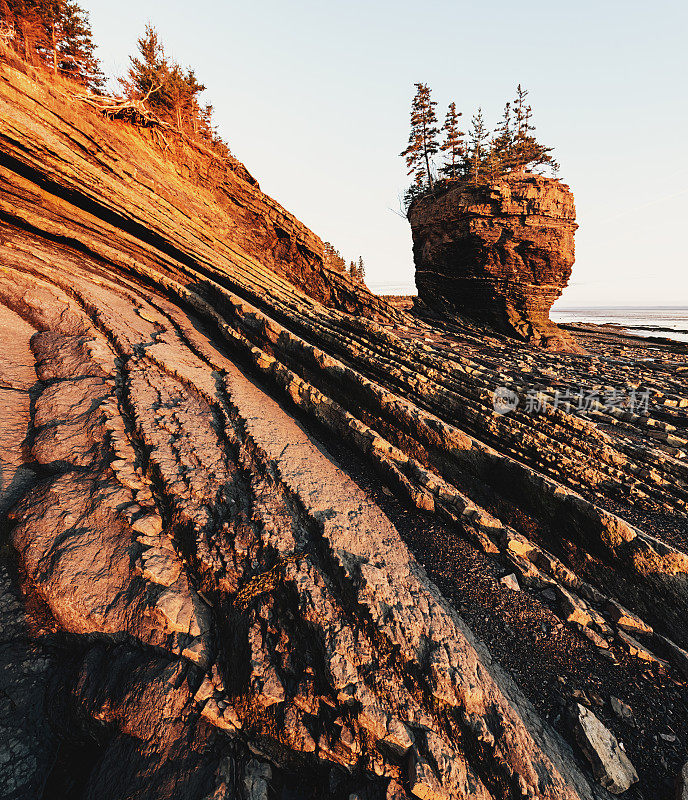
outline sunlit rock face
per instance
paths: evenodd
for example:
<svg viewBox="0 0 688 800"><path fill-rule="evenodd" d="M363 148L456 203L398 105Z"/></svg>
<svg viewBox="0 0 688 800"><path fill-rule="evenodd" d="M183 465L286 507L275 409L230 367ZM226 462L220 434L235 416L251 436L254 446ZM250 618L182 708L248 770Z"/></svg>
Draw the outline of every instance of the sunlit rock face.
<svg viewBox="0 0 688 800"><path fill-rule="evenodd" d="M574 356L417 316L321 265L319 238L267 196L237 161L219 162L194 144L103 117L51 78L0 61L0 697L0 797L95 800L254 800L300 798L316 800L609 800L608 792L627 787L633 800L670 800L685 754L677 733L687 730L688 619L686 346L596 329L574 331L591 355ZM600 386L644 388L653 396L645 415L599 404L529 410L525 400L501 409L496 400L518 400L524 374L539 397L599 393Z"/></svg>
<svg viewBox="0 0 688 800"><path fill-rule="evenodd" d="M472 186L462 182L437 194L421 197L412 203L408 215L412 227L417 288L420 300L431 310L463 316L500 332L549 349L574 351L577 347L570 336L549 320L549 310L568 283L574 260L575 207L573 195L567 186L556 180L528 173L508 175L487 186Z"/></svg>

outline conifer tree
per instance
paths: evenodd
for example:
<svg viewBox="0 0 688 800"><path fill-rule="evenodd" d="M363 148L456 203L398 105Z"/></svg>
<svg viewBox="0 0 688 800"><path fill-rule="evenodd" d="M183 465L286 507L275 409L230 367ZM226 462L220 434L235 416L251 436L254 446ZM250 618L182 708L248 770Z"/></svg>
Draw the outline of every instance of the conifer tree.
<svg viewBox="0 0 688 800"><path fill-rule="evenodd" d="M489 134L485 126L481 107L479 107L477 112L472 118L472 125L469 137L469 148L467 154L467 166L474 184L478 185L483 173L483 164L486 154L486 144Z"/></svg>
<svg viewBox="0 0 688 800"><path fill-rule="evenodd" d="M56 75L58 71L58 48L60 36L59 30L61 3L57 0L37 0L34 4L39 15L44 28L44 35L37 40L36 46L44 61L49 64Z"/></svg>
<svg viewBox="0 0 688 800"><path fill-rule="evenodd" d="M100 88L105 80L100 68L99 63L95 55L95 45L92 38L92 32L87 13L75 2L62 2L57 27L57 37L54 47L57 52L57 69L63 74L91 88Z"/></svg>
<svg viewBox="0 0 688 800"><path fill-rule="evenodd" d="M102 85L104 79L97 60L88 15L74 0L0 0L0 18L12 32L11 42L15 50L29 62L43 64L56 74L62 74L93 90L98 90Z"/></svg>
<svg viewBox="0 0 688 800"><path fill-rule="evenodd" d="M213 120L213 114L214 108L212 104L205 104L199 110L199 121L196 126L196 133L197 137L209 144L218 155L225 157L231 156L231 153L228 144L219 134Z"/></svg>
<svg viewBox="0 0 688 800"><path fill-rule="evenodd" d="M515 172L522 172L529 168L546 165L553 169L558 169L556 162L550 154L554 148L544 146L537 142L532 133L536 128L532 123L532 107L527 102L528 91L519 84L517 88L517 96L514 102L514 116L515 128L513 136L511 167Z"/></svg>
<svg viewBox="0 0 688 800"><path fill-rule="evenodd" d="M16 36L16 32L12 24L3 18L0 6L0 42L7 45L13 42Z"/></svg>
<svg viewBox="0 0 688 800"><path fill-rule="evenodd" d="M517 95L514 101L514 108L515 126L513 148L513 167L517 172L521 172L525 170L527 156L526 149L526 142L531 129L530 124L530 118L532 111L527 103L527 99L528 91L523 88L519 82L517 89Z"/></svg>
<svg viewBox="0 0 688 800"><path fill-rule="evenodd" d="M120 82L131 99L145 100L148 106L156 113L164 113L167 109L163 90L170 76L170 66L156 30L151 25L146 25L144 35L137 39L138 57L131 56L129 69L125 78L119 78Z"/></svg>
<svg viewBox="0 0 688 800"><path fill-rule="evenodd" d="M501 121L496 127L492 139L486 128L481 107L473 117L467 145L464 139L465 134L459 130L459 114L453 101L450 105L442 127L443 137L439 148L445 155L445 162L440 168L441 175L450 180L462 177L477 185L485 181L494 181L506 173L530 171L547 166L557 178L559 166L551 155L552 149L541 144L535 139L532 108L528 100L528 91L519 83L514 101L506 103ZM413 180L404 197L407 208L413 199L433 187L432 166L431 158L437 151L434 103L430 97L430 91L426 84L417 83L411 117L412 124L408 147L401 155L405 157Z"/></svg>
<svg viewBox="0 0 688 800"><path fill-rule="evenodd" d="M408 175L414 175L414 185L420 189L427 183L429 189L433 189L432 158L438 151L437 137L439 132L436 126L437 118L434 109L436 103L431 98L431 91L427 84L415 83L416 93L412 104L411 119L411 129L407 147L400 155L405 158L408 169Z"/></svg>
<svg viewBox="0 0 688 800"><path fill-rule="evenodd" d="M493 140L489 145L487 149L487 155L484 161L484 165L483 167L487 180L492 183L496 181L504 172L502 160L499 154L495 149Z"/></svg>
<svg viewBox="0 0 688 800"><path fill-rule="evenodd" d="M345 261L342 257L338 250L336 250L332 244L328 242L324 242L323 259L326 266L338 272L347 273L347 266Z"/></svg>
<svg viewBox="0 0 688 800"><path fill-rule="evenodd" d="M204 91L206 87L197 81L194 70L190 69L185 72L178 64L174 64L163 88L169 107L169 111L175 123L180 130L189 130L196 135L200 117L200 107L197 100L197 95Z"/></svg>
<svg viewBox="0 0 688 800"><path fill-rule="evenodd" d="M209 143L219 155L229 156L229 146L217 135L212 122L212 105L200 106L199 95L207 88L199 82L193 69L185 69L168 57L154 27L147 25L143 36L138 39L138 55L130 57L130 66L125 78L120 78L120 82L130 98L143 101L161 119L174 125L181 131Z"/></svg>
<svg viewBox="0 0 688 800"><path fill-rule="evenodd" d="M522 88L520 82L517 87L517 95L514 101L513 107L514 113L514 122L515 128L514 135L516 139L521 138L525 133L524 128L525 124L527 103L526 102L528 91Z"/></svg>
<svg viewBox="0 0 688 800"><path fill-rule="evenodd" d="M349 275L356 283L363 283L365 275L365 268L362 256L359 256L358 261L351 261L349 267Z"/></svg>
<svg viewBox="0 0 688 800"><path fill-rule="evenodd" d="M43 43L46 39L45 27L42 22L35 4L26 0L0 0L0 20L3 26L4 35L3 40L17 52L26 62L34 64L39 62L37 46L39 42Z"/></svg>
<svg viewBox="0 0 688 800"><path fill-rule="evenodd" d="M464 139L465 133L459 130L458 123L462 112L457 112L455 101L449 105L443 128L444 138L439 150L446 154L446 162L440 171L450 180L456 180L460 175L465 153Z"/></svg>
<svg viewBox="0 0 688 800"><path fill-rule="evenodd" d="M511 169L513 161L514 134L512 129L511 106L511 102L506 102L504 110L502 120L495 130L495 136L492 143L491 151L494 155L494 159L498 170L505 173Z"/></svg>

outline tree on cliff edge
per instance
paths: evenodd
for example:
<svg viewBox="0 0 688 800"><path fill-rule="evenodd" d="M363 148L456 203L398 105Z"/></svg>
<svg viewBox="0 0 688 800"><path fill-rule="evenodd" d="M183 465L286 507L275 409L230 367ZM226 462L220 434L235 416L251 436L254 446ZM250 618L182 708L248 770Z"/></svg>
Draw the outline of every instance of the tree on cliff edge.
<svg viewBox="0 0 688 800"><path fill-rule="evenodd" d="M207 142L221 155L227 155L229 150L225 142L217 135L212 122L212 105L199 105L199 95L207 88L198 81L194 70L190 68L184 69L168 57L154 27L147 25L143 36L138 39L138 55L130 57L130 66L125 78L119 79L129 98L143 101L158 117L176 126L180 131Z"/></svg>
<svg viewBox="0 0 688 800"><path fill-rule="evenodd" d="M412 104L411 117L411 129L407 148L400 155L406 159L408 175L414 175L414 186L421 190L425 185L431 190L433 186L432 165L432 158L438 151L438 137L437 119L434 109L436 103L431 98L431 91L427 84L415 83L416 93Z"/></svg>
<svg viewBox="0 0 688 800"><path fill-rule="evenodd" d="M146 25L144 36L137 39L138 57L131 56L129 69L125 78L118 79L122 86L132 98L140 99L145 98L153 111L162 101L158 95L169 74L169 65L156 30L151 25Z"/></svg>
<svg viewBox="0 0 688 800"><path fill-rule="evenodd" d="M61 74L93 90L99 90L104 80L95 51L88 15L74 0L0 0L0 19L11 33L7 38L7 43L29 63L42 64L56 74Z"/></svg>
<svg viewBox="0 0 688 800"><path fill-rule="evenodd" d="M326 266L338 272L346 272L347 270L346 262L342 257L340 252L329 242L324 242L323 260Z"/></svg>
<svg viewBox="0 0 688 800"><path fill-rule="evenodd" d="M362 285L365 285L365 265L362 256L359 256L358 261L351 260L348 269L348 275L353 281Z"/></svg>
<svg viewBox="0 0 688 800"><path fill-rule="evenodd" d="M47 41L45 26L42 21L36 3L20 0L0 0L0 20L3 30L3 41L17 52L27 63L38 64L40 60L38 56L38 42L42 44Z"/></svg>
<svg viewBox="0 0 688 800"><path fill-rule="evenodd" d="M182 131L192 126L194 120L200 118L200 107L196 97L206 88L197 81L194 70L184 71L179 65L168 58L156 30L151 25L147 25L143 36L138 39L138 57L130 57L130 66L126 78L119 80L131 98L144 100L149 108L161 118L174 124Z"/></svg>
<svg viewBox="0 0 688 800"><path fill-rule="evenodd" d="M365 274L365 267L364 262L362 256L359 256L358 261L351 261L350 266L350 275L355 281L359 283L364 284Z"/></svg>

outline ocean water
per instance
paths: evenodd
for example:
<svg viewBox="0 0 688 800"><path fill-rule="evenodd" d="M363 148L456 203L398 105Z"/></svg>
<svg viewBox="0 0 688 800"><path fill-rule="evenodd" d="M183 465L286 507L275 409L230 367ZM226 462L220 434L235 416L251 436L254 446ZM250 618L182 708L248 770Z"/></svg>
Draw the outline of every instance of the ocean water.
<svg viewBox="0 0 688 800"><path fill-rule="evenodd" d="M688 343L688 307L601 307L599 308L572 308L550 311L552 321L561 323L584 322L600 325L609 324L620 327L630 334L647 337L649 336L665 338Z"/></svg>

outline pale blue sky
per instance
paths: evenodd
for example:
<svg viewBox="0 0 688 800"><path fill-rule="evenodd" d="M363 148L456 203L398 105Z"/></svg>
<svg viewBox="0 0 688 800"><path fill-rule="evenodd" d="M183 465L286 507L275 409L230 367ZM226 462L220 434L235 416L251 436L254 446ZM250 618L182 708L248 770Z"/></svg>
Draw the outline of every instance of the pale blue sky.
<svg viewBox="0 0 688 800"><path fill-rule="evenodd" d="M264 189L349 259L363 255L374 291L414 292L409 224L395 213L407 181L402 160L396 155L405 147L414 81L431 85L441 118L452 99L468 119L479 103L493 126L519 81L529 89L540 141L555 146L562 177L573 189L578 212L577 259L570 287L557 305L688 305L687 223L688 217L688 88L688 6L681 0L642 3L631 0L580 0L576 3L539 0L476 2L385 0L326 2L131 0L84 0L107 74L123 74L146 21L155 24L169 52L184 65L193 65L216 109L216 121L235 155L245 163Z"/></svg>

